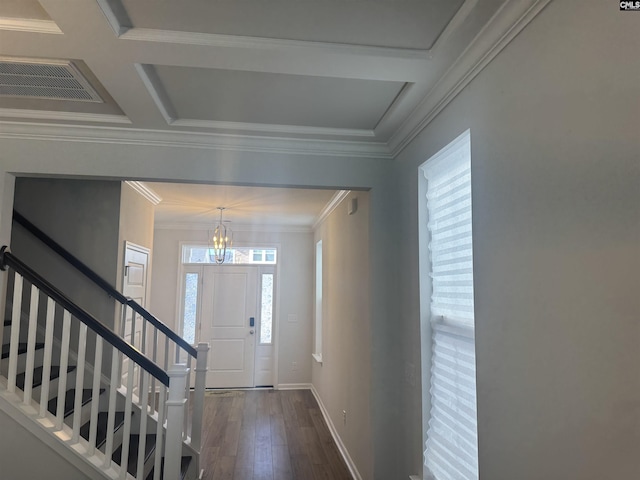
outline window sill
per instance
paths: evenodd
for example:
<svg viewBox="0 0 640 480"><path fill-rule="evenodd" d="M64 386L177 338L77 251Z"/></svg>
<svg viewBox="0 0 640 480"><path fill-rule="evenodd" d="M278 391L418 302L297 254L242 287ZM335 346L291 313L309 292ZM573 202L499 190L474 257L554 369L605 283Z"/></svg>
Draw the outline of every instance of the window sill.
<svg viewBox="0 0 640 480"><path fill-rule="evenodd" d="M319 354L313 353L312 356L315 361L320 364L322 364L323 363L322 356L323 355Z"/></svg>

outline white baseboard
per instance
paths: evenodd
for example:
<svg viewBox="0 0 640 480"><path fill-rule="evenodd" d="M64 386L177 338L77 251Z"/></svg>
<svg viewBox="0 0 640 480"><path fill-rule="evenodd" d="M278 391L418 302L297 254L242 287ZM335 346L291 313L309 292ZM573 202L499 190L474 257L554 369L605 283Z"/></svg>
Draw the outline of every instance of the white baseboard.
<svg viewBox="0 0 640 480"><path fill-rule="evenodd" d="M363 480L357 468L341 438L338 433L332 420L317 391L313 385L310 386L311 390L320 408L321 412L338 449L344 460L354 480Z"/></svg>
<svg viewBox="0 0 640 480"><path fill-rule="evenodd" d="M305 390L312 389L312 385L309 383L292 383L288 384L278 384L276 387L277 390Z"/></svg>

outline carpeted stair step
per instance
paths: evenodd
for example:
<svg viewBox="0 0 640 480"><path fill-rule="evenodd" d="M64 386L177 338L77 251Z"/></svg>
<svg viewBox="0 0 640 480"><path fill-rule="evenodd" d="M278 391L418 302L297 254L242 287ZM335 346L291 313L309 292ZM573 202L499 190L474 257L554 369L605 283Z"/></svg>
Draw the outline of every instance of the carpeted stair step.
<svg viewBox="0 0 640 480"><path fill-rule="evenodd" d="M186 456L181 457L180 480L185 480L188 470L192 457ZM161 463L161 473L160 478L163 479L164 471L164 457ZM154 472L153 468L145 480L153 480Z"/></svg>
<svg viewBox="0 0 640 480"><path fill-rule="evenodd" d="M130 437L129 451L127 469L128 473L134 476L136 475L140 437L138 434L132 434ZM146 463L155 449L156 438L156 434L146 434L145 455L144 461ZM112 457L113 461L120 465L122 456L122 445L120 445L114 452Z"/></svg>
<svg viewBox="0 0 640 480"><path fill-rule="evenodd" d="M43 378L43 366L34 369L33 376L33 381L32 388L36 388L41 386ZM22 373L16 376L16 385L19 389L24 390L25 382L25 373ZM59 366L51 366L50 381L59 378L60 370ZM66 373L69 373L75 370L76 366L69 366Z"/></svg>
<svg viewBox="0 0 640 480"><path fill-rule="evenodd" d="M74 409L75 393L75 388L73 389L67 390L65 397L64 410L64 417L66 417L72 413ZM81 405L83 406L90 402L92 398L92 389L83 389L82 394L82 398ZM48 411L54 415L56 415L58 402L58 397L51 399L48 403ZM100 395L106 390L104 388L100 389Z"/></svg>
<svg viewBox="0 0 640 480"><path fill-rule="evenodd" d="M96 448L100 449L106 441L107 433L108 412L99 412L97 420ZM124 423L125 413L122 411L116 411L115 414L114 429L114 433L119 430ZM88 421L80 428L80 434L85 440L89 440L90 428L90 421Z"/></svg>
<svg viewBox="0 0 640 480"><path fill-rule="evenodd" d="M9 357L10 351L10 345L6 344L2 346L2 352L0 358L5 359ZM23 354L27 352L27 343L18 343L18 355ZM44 343L35 343L35 350L39 350L44 348Z"/></svg>

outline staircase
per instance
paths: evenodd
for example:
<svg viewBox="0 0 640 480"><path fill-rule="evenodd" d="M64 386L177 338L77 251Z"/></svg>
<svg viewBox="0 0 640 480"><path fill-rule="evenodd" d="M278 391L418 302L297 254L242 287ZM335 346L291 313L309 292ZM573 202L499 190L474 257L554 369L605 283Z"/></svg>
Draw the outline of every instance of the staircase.
<svg viewBox="0 0 640 480"><path fill-rule="evenodd" d="M63 447L64 457L73 463L84 462L83 471L92 470L91 478L152 480L171 479L191 480L200 477L199 457L206 364L208 345L202 344L196 349L174 339L175 334L140 306L123 297L121 318L126 318L128 308L139 314L129 316L144 322L143 352L128 344L123 338L83 310L3 247L0 260L7 287L5 318L0 335L0 408L13 417L23 415L28 421L21 421L43 442ZM189 373L193 358L196 364L196 392L190 393ZM143 354L149 345L151 358Z"/></svg>

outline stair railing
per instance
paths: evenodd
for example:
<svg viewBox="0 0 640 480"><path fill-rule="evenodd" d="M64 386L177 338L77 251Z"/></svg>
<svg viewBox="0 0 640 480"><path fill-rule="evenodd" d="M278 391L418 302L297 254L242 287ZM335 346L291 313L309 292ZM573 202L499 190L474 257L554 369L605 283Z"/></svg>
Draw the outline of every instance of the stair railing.
<svg viewBox="0 0 640 480"><path fill-rule="evenodd" d="M63 434L56 435L73 446L80 441L83 406L91 399L87 455L94 455L101 395L108 387L107 430L103 468L107 470L115 468L121 479L127 478L128 458L132 429L139 431L138 460L134 475L137 480L146 479L150 469L145 463L146 436L149 414L153 415L157 423L153 480L160 480L163 467L163 478L179 479L183 441L186 434L183 419L186 415L185 385L190 371L185 364L176 364L167 372L79 306L28 266L3 247L0 251L0 270L10 269L11 274L6 274L8 291L12 293L10 336L6 372L8 392L18 395L18 366L22 371L20 383L25 413L36 407L34 415L44 421L52 415L54 432L64 432L66 427L71 429L70 439ZM114 433L115 416L118 392L125 396L125 405L120 466L113 461ZM60 363L57 373L57 400L50 400L50 392L54 351L54 329L62 319L62 327L56 354ZM39 403L34 406L32 386L34 382L36 350L44 350L38 375L41 379ZM137 395L140 408L139 425L133 425L134 377L139 377L141 388ZM67 393L67 384L70 361L75 363L75 391L72 399ZM44 321L44 344L36 342L39 317ZM96 342L94 359L87 358L87 341ZM20 332L23 314L28 316L27 333ZM160 386L157 393L150 389L151 378ZM19 365L18 355L26 352L26 360ZM31 285L30 292L23 290L25 280ZM126 390L118 389L125 377ZM158 400L154 407L150 399L157 396ZM46 307L40 308L41 299L46 303ZM165 421L167 430L163 436ZM28 340L21 344L20 338ZM26 298L28 305L22 305ZM70 344L77 339L77 345Z"/></svg>
<svg viewBox="0 0 640 480"><path fill-rule="evenodd" d="M171 363L170 358L174 355L175 363L185 363L187 368L195 372L193 403L189 394L191 382L187 379L185 387L187 401L186 412L193 411L192 416L184 415L184 439L199 453L201 448L202 422L204 403L204 394L206 383L207 359L209 348L208 343L199 343L195 348L165 324L132 299L124 296L89 267L23 216L18 211L13 210L13 220L37 238L105 292L121 305L121 337L125 335L126 320L129 314L131 318L131 336L133 340L137 321L143 319L140 346L141 352L149 357L167 372ZM152 378L150 389L155 392L157 379ZM154 397L152 399L152 407L157 408ZM164 335L164 341L159 337Z"/></svg>

